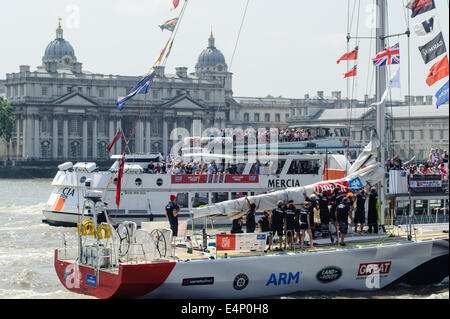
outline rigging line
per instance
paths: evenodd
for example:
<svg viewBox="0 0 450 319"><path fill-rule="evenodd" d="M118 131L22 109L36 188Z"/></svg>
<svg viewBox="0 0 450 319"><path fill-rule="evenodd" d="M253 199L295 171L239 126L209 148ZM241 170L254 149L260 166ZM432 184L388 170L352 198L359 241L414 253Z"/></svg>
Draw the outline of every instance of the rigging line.
<svg viewBox="0 0 450 319"><path fill-rule="evenodd" d="M357 77L354 77L352 83L352 88L351 99L350 108L349 121L348 132L350 135L352 120L353 103L352 102L355 97L355 93L357 85ZM356 29L356 35L358 38L359 32L360 12L360 8L361 0L359 0L358 3L358 11ZM358 48L359 46L360 40L355 40L355 43ZM350 150L350 143L348 143L347 150L348 154ZM355 2L355 7L356 5L356 0Z"/></svg>
<svg viewBox="0 0 450 319"><path fill-rule="evenodd" d="M230 61L230 65L229 69L231 72L232 65L234 58L238 43L245 19L248 7L250 0L247 0L246 6L244 12L241 23L238 34L235 45L232 56Z"/></svg>
<svg viewBox="0 0 450 319"><path fill-rule="evenodd" d="M165 57L162 64L164 66L166 65L168 58L168 57L171 52L172 47L173 43L174 42L179 29L187 7L187 5L189 1L185 1L182 8L180 13L178 17L178 21L175 27L175 29L173 33L172 31L171 38L171 39L169 47L168 52L165 52Z"/></svg>

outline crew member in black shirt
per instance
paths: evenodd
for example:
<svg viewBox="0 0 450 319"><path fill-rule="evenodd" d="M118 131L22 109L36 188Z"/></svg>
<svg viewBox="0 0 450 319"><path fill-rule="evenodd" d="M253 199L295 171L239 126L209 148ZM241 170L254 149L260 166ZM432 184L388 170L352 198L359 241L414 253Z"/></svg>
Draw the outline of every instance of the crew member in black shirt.
<svg viewBox="0 0 450 319"><path fill-rule="evenodd" d="M378 194L375 187L371 187L370 196L369 194L368 213L368 232L372 234L372 228L377 235L378 231L378 215L377 208Z"/></svg>
<svg viewBox="0 0 450 319"><path fill-rule="evenodd" d="M334 243L334 239L329 227L330 221L330 214L328 206L329 202L327 194L327 192L325 189L320 195L314 188L314 193L317 195L319 207L320 215L321 228L324 239L329 233L330 237L331 243Z"/></svg>
<svg viewBox="0 0 450 319"><path fill-rule="evenodd" d="M314 249L313 240L313 235L311 229L311 222L310 218L311 218L310 202L306 201L305 200L304 205L304 206L299 209L300 233L301 233L300 242L300 247L302 251L304 248L304 241L306 234L306 232L308 232L310 240L310 249Z"/></svg>
<svg viewBox="0 0 450 319"><path fill-rule="evenodd" d="M318 208L318 202L317 198L315 194L310 195L312 196L307 196L305 188L303 186L303 193L305 201L310 203L309 208L310 217L311 229L313 235L312 239L315 239L315 230L320 228L320 224L316 224L314 221L314 209L317 208Z"/></svg>
<svg viewBox="0 0 450 319"><path fill-rule="evenodd" d="M96 214L97 225L100 225L101 223L105 223L107 222L106 217L108 207L108 203L104 202L104 210L103 210ZM113 218L108 215L108 220L112 223L115 228L119 225L118 224ZM106 215L105 213L106 211Z"/></svg>
<svg viewBox="0 0 450 319"><path fill-rule="evenodd" d="M272 231L274 235L277 234L280 242L280 250L282 249L283 239L283 229L284 227L286 214L283 208L283 201L279 200L277 203L277 207L276 208L272 210L272 218L271 222L272 226Z"/></svg>
<svg viewBox="0 0 450 319"><path fill-rule="evenodd" d="M172 194L171 196L170 194L170 200L168 204L166 205L165 210L166 217L168 218L172 232L172 236L176 238L178 231L178 214L181 208L177 205L176 200L176 195Z"/></svg>
<svg viewBox="0 0 450 319"><path fill-rule="evenodd" d="M290 249L293 250L294 234L296 221L296 217L298 218L297 214L297 210L294 205L292 200L290 201L285 211L286 217L285 227L287 244L291 245L290 246ZM298 224L298 220L297 218L297 222Z"/></svg>
<svg viewBox="0 0 450 319"><path fill-rule="evenodd" d="M338 205L336 209L336 213L337 221L339 225L339 232L341 239L341 246L345 246L346 245L344 241L348 230L348 218L350 217L352 223L353 225L353 220L351 214L350 215L351 209L351 202L347 198L343 200L343 202Z"/></svg>
<svg viewBox="0 0 450 319"><path fill-rule="evenodd" d="M365 203L367 198L368 192L363 188L362 187L358 193L357 192L356 199L356 209L354 221L355 225L355 232L359 231L358 230L358 225L360 226L360 230L359 233L362 233L365 222Z"/></svg>
<svg viewBox="0 0 450 319"><path fill-rule="evenodd" d="M242 228L242 217L234 219L233 218L232 225L231 234L239 233L243 233Z"/></svg>
<svg viewBox="0 0 450 319"><path fill-rule="evenodd" d="M248 206L248 211L244 220L246 221L246 225L247 233L252 233L254 232L256 227L255 214L256 204L249 201L247 197L244 199L246 199Z"/></svg>

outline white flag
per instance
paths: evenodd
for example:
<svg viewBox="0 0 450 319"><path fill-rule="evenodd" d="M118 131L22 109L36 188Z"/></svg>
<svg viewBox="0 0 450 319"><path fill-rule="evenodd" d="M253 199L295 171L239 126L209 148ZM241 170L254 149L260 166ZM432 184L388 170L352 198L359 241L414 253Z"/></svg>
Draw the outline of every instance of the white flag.
<svg viewBox="0 0 450 319"><path fill-rule="evenodd" d="M426 20L413 26L416 35L419 37L429 36L437 34L440 30L438 18L437 16L432 16Z"/></svg>
<svg viewBox="0 0 450 319"><path fill-rule="evenodd" d="M372 103L371 106L374 105L379 106L377 105L381 105L384 101L387 95L388 91L392 88L400 88L400 70L399 68L391 79L390 79L386 89L381 98L381 100L380 102Z"/></svg>

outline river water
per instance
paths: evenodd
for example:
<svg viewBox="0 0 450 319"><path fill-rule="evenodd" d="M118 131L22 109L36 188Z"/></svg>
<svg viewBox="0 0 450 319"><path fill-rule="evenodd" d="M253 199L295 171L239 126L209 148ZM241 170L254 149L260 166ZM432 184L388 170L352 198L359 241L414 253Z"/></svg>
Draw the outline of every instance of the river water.
<svg viewBox="0 0 450 319"><path fill-rule="evenodd" d="M63 235L74 239L75 228L55 227L42 223L43 216L42 211L52 189L51 180L45 179L14 180L0 179L0 299L85 299L90 297L69 292L60 284L53 267L53 261L54 249L62 247ZM443 282L432 286L409 288L411 287L399 286L376 292L341 292L330 295L319 292L297 294L286 296L279 296L274 298L293 299L364 298L427 299L449 299L448 277Z"/></svg>

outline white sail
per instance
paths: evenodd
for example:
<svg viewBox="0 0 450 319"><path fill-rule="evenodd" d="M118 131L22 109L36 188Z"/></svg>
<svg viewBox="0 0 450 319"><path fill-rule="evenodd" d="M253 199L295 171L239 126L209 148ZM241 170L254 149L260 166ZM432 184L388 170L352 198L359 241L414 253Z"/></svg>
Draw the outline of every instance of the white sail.
<svg viewBox="0 0 450 319"><path fill-rule="evenodd" d="M374 184L380 182L384 174L384 170L381 163L376 162L376 156L380 146L380 142L376 135L373 135L371 141L357 159L350 169L348 175L342 179L325 181L309 185L304 187L307 196L311 195L315 189L320 192L324 190L331 192L335 188L339 188L341 193L349 192L353 188L358 188L367 185L367 183ZM226 201L203 207L193 208L193 218L216 218L225 217L231 219L239 218L245 214L249 207L244 197L238 199ZM249 201L255 203L257 211L270 210L277 206L277 202L281 200L286 203L288 200L292 200L296 203L303 203L305 199L303 192L303 187L296 187L274 192L248 197Z"/></svg>

